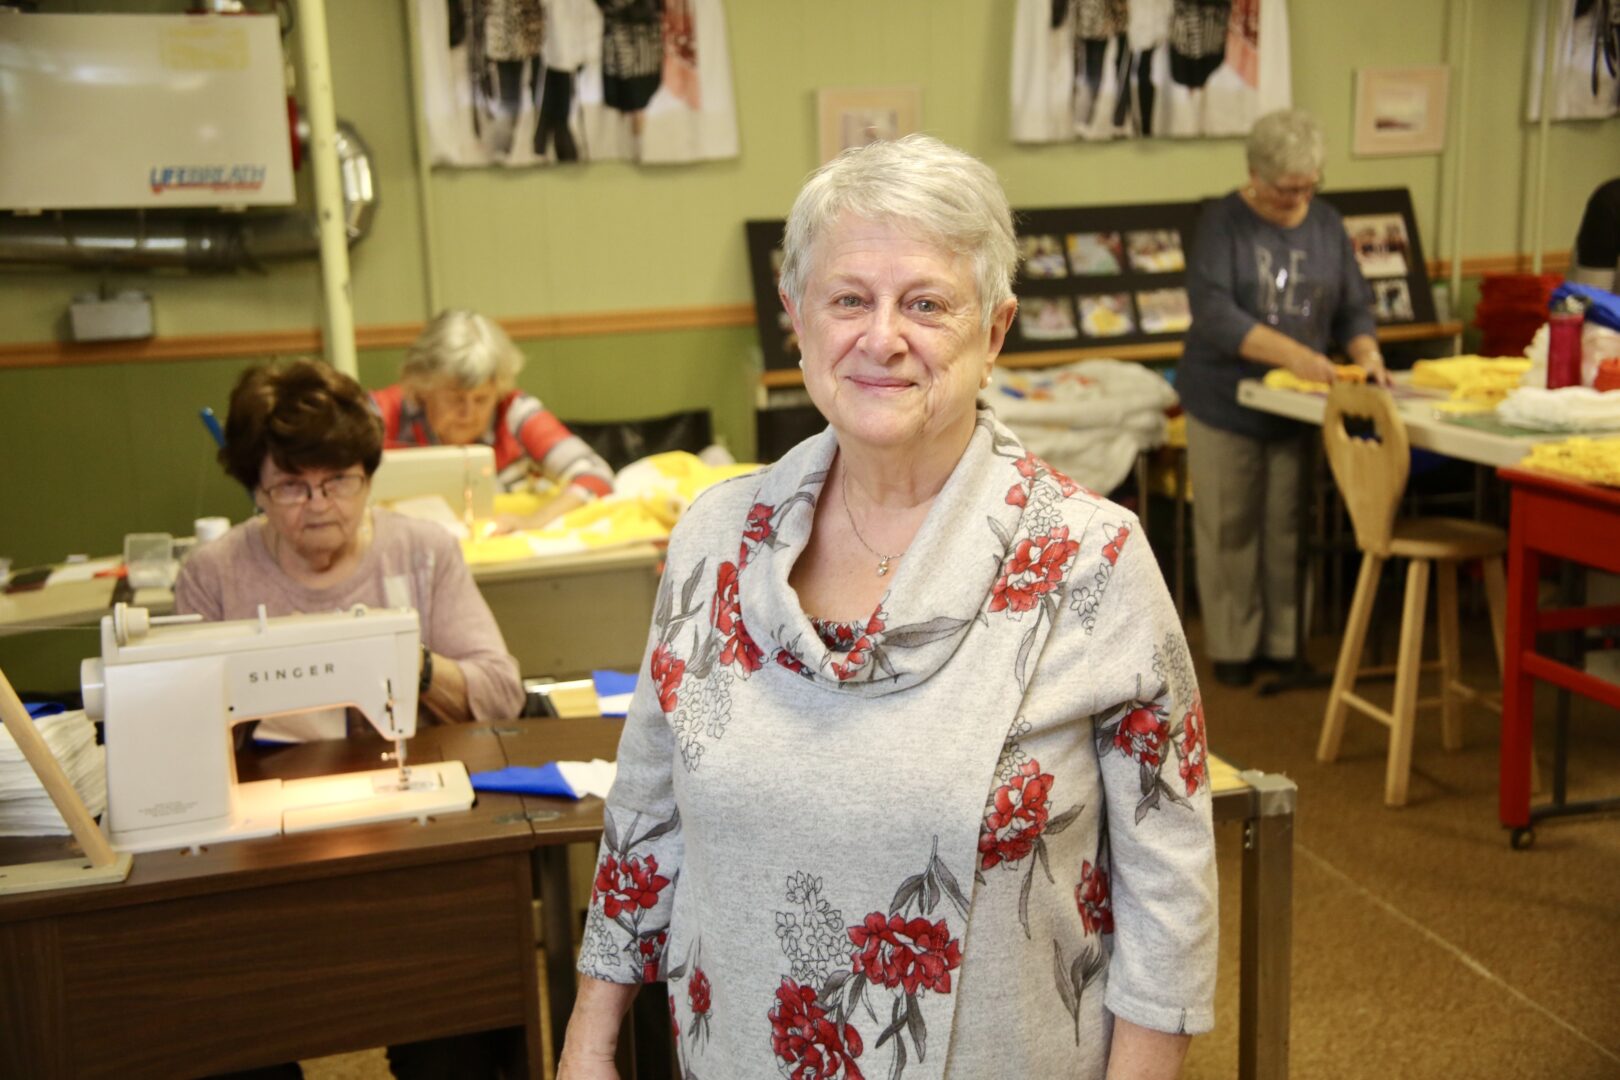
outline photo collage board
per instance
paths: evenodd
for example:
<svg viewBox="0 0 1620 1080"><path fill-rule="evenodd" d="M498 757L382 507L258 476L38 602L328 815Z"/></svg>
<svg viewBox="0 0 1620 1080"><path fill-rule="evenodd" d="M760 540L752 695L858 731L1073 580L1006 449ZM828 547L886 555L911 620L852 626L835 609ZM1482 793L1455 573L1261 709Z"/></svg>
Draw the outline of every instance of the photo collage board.
<svg viewBox="0 0 1620 1080"><path fill-rule="evenodd" d="M1409 191L1403 188L1325 192L1320 196L1340 212L1364 277L1373 291L1375 318L1379 325L1435 322L1433 295Z"/></svg>
<svg viewBox="0 0 1620 1080"><path fill-rule="evenodd" d="M1020 259L1015 285L1020 308L1003 349L1008 354L1179 341L1191 322L1185 278L1202 202L1014 210ZM1326 192L1319 196L1340 211L1373 295L1378 324L1434 322L1433 298L1407 189ZM746 222L757 322L766 370L785 370L798 365L798 341L776 295L783 224L781 220Z"/></svg>
<svg viewBox="0 0 1620 1080"><path fill-rule="evenodd" d="M1175 341L1186 331L1191 319L1185 284L1187 253L1197 221L1198 202L1021 210L1014 213L1020 259L1015 289L1021 305L1004 350L1008 353Z"/></svg>

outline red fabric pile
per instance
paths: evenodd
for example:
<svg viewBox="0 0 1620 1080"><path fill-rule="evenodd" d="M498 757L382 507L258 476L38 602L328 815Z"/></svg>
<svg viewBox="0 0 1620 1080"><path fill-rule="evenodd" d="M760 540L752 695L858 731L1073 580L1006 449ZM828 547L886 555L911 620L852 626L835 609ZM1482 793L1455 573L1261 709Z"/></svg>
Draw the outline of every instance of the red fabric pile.
<svg viewBox="0 0 1620 1080"><path fill-rule="evenodd" d="M1482 280L1480 300L1476 306L1473 325L1481 331L1480 356L1521 356L1537 330L1546 323L1551 292L1564 280L1556 274L1486 274Z"/></svg>

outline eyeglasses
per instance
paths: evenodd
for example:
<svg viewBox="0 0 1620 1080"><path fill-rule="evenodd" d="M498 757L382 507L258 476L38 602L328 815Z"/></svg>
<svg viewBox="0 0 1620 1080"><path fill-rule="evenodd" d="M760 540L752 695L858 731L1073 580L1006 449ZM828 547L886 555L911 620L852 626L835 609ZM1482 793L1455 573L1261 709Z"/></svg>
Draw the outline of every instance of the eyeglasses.
<svg viewBox="0 0 1620 1080"><path fill-rule="evenodd" d="M1266 186L1274 193L1281 197L1290 199L1305 198L1313 196L1321 190L1323 185L1323 180L1319 179L1308 184L1290 185L1280 185L1265 180Z"/></svg>
<svg viewBox="0 0 1620 1080"><path fill-rule="evenodd" d="M346 473L330 477L313 486L305 481L289 480L261 488L273 503L284 506L300 505L312 499L317 488L328 500L351 497L359 493L365 486L367 478L364 474Z"/></svg>

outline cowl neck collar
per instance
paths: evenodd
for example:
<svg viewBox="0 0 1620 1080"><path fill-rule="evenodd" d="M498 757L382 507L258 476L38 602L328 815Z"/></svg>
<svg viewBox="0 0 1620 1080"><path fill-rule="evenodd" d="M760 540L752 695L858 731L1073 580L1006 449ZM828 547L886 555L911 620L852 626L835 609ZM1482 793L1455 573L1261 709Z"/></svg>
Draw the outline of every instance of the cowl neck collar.
<svg viewBox="0 0 1620 1080"><path fill-rule="evenodd" d="M794 448L764 475L745 525L737 568L737 596L749 630L765 652L764 660L792 670L806 679L860 696L881 696L918 685L943 667L981 616L1025 513L1025 505L1011 494L1018 478L1015 466L1026 454L1016 439L988 410L980 409L970 441L892 577L892 582L849 649L828 648L812 625L788 579L791 570L808 543L815 511L839 445L832 428Z"/></svg>

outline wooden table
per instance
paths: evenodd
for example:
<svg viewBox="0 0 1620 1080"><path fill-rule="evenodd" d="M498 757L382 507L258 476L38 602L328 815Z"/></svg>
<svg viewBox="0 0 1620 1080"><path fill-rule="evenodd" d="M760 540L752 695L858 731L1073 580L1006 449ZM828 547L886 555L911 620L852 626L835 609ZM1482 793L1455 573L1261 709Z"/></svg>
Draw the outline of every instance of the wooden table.
<svg viewBox="0 0 1620 1080"><path fill-rule="evenodd" d="M644 542L611 549L471 565L471 572L525 677L577 678L599 668L635 671L643 657L663 561L663 545ZM0 593L0 636L39 628L94 625L111 607L118 582L110 577L58 584L11 595ZM159 614L172 610L172 592L145 589L132 599ZM89 655L96 650L92 637L86 639Z"/></svg>
<svg viewBox="0 0 1620 1080"><path fill-rule="evenodd" d="M1218 757L1209 759L1215 821L1240 824L1244 831L1240 962L1239 1077L1243 1080L1284 1080L1288 1074L1293 826L1296 786L1284 776L1238 770ZM590 796L578 803L542 797L523 800L534 830L547 948L547 976L552 1028L559 1043L575 996L573 917L565 900L570 894L565 843L596 839L602 827L602 801ZM615 757L623 721L604 719L560 720L551 719L495 726L509 764L538 765L550 761ZM669 1077L668 1013L662 984L650 984L639 994L633 1014L633 1035L621 1045L621 1073L626 1077Z"/></svg>
<svg viewBox="0 0 1620 1080"><path fill-rule="evenodd" d="M0 1077L168 1077L231 1070L493 1027L522 1027L516 1065L540 1076L539 998L531 905L536 886L542 901L550 1024L558 1048L575 1000L574 927L566 844L597 841L602 828L602 801L482 794L471 812L439 816L428 824L391 823L209 846L198 856L165 851L138 855L128 883L0 898L0 1063ZM1239 1075L1245 1080L1281 1080L1287 1075L1294 785L1284 777L1236 770L1219 758L1210 758L1215 820L1244 827L1240 979ZM622 720L533 720L424 729L411 744L415 758L462 760L471 771L616 755ZM375 767L382 743L358 741L309 744L242 756L238 769L243 780ZM640 995L621 1055L623 1076L668 1077L667 1007L656 984ZM63 856L64 840L0 840L0 863Z"/></svg>
<svg viewBox="0 0 1620 1080"><path fill-rule="evenodd" d="M1530 807L1535 681L1541 680L1620 709L1620 687L1537 651L1538 633L1581 630L1620 621L1620 606L1578 607L1542 611L1538 600L1543 558L1556 558L1610 573L1620 573L1620 491L1528 470L1503 468L1498 474L1512 486L1511 503L1499 792L1499 820L1512 831L1511 842L1518 849L1533 843L1533 822L1544 818L1620 808L1620 798L1566 804L1562 797L1562 753L1559 758L1552 805Z"/></svg>
<svg viewBox="0 0 1620 1080"><path fill-rule="evenodd" d="M518 1072L539 1078L541 1054L531 863L536 838L517 798L482 795L473 809L420 824L398 822L209 846L196 856L169 851L137 855L125 884L0 897L0 1077L191 1077L499 1026L522 1030L510 1052ZM243 780L375 767L382 742L314 743L241 759ZM424 730L411 744L417 759L458 758L475 770L505 763L499 740L487 727ZM0 864L64 855L65 840L0 840Z"/></svg>

